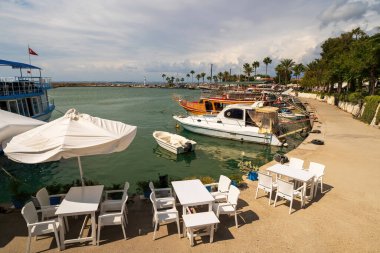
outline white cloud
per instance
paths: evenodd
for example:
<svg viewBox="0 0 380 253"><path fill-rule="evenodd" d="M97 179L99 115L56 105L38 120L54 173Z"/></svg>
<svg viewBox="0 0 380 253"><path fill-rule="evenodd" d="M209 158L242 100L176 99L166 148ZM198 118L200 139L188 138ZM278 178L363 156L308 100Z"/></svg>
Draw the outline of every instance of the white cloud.
<svg viewBox="0 0 380 253"><path fill-rule="evenodd" d="M141 81L146 75L151 80L160 81L163 72L185 75L192 69L196 71L209 73L210 64L214 63L214 72L229 70L239 74L243 63L258 60L261 65L258 71L265 72L265 67L261 60L268 56L274 59L268 70L272 73L276 63L283 58L291 58L298 62L308 59L307 55L315 55L317 46L327 38L341 31L346 31L360 25L366 29L371 30L380 23L379 12L380 5L376 0L360 1L341 1L332 3L328 0L315 1L299 0L268 1L248 0L229 1L225 0L153 0L130 1L116 0L105 1L99 0L80 0L76 1L64 0L1 0L0 5L1 34L5 34L0 42L0 58L27 62L26 48L28 44L40 55L32 58L32 63L43 67L46 74L52 76L54 80L104 80Z"/></svg>

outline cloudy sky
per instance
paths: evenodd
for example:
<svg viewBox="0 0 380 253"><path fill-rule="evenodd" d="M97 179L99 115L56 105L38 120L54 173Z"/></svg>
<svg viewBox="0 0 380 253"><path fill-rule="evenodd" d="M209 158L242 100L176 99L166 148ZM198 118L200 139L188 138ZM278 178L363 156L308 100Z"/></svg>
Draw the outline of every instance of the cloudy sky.
<svg viewBox="0 0 380 253"><path fill-rule="evenodd" d="M231 69L233 73L240 73L245 62L261 61L258 73L265 73L265 65L261 62L267 55L274 61L269 67L270 74L274 73L273 69L280 59L287 58L306 64L319 56L321 43L328 38L350 30L359 26L368 33L375 33L380 25L380 0L272 0L268 1L248 0L135 0L0 0L0 59L28 62L27 49L28 45L40 55L31 57L32 64L44 68L44 76L51 76L54 81L143 81L145 76L148 81L160 81L162 74L184 77L191 70L209 73L211 62L214 67L214 73ZM1 67L0 76L8 71Z"/></svg>

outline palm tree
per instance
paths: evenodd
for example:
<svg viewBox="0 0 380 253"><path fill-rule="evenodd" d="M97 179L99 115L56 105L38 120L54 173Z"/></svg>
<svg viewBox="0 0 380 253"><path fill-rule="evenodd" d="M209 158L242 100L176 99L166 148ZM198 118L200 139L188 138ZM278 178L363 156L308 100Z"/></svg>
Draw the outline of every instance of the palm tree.
<svg viewBox="0 0 380 253"><path fill-rule="evenodd" d="M206 75L207 74L203 72L200 74L203 80L203 84L204 83L204 79Z"/></svg>
<svg viewBox="0 0 380 253"><path fill-rule="evenodd" d="M229 77L229 72L228 71L224 71L223 76L223 77L225 81L226 83Z"/></svg>
<svg viewBox="0 0 380 253"><path fill-rule="evenodd" d="M282 61L281 59L280 65L282 65L285 72L285 84L287 84L287 79L288 75L292 73L292 69L295 64L295 62L291 59L283 59Z"/></svg>
<svg viewBox="0 0 380 253"><path fill-rule="evenodd" d="M243 66L244 72L247 76L248 81L249 79L251 71L252 73L252 68L249 63L245 63Z"/></svg>
<svg viewBox="0 0 380 253"><path fill-rule="evenodd" d="M219 79L221 83L223 80L223 73L221 72L220 71L217 75L217 76Z"/></svg>
<svg viewBox="0 0 380 253"><path fill-rule="evenodd" d="M285 69L283 65L280 64L276 66L275 71L277 72L278 78L279 79L278 83L281 84L281 76L284 75L285 71Z"/></svg>
<svg viewBox="0 0 380 253"><path fill-rule="evenodd" d="M219 82L218 81L218 76L215 75L212 77L215 83Z"/></svg>
<svg viewBox="0 0 380 253"><path fill-rule="evenodd" d="M206 78L210 83L212 79L211 76L207 76Z"/></svg>
<svg viewBox="0 0 380 253"><path fill-rule="evenodd" d="M272 59L269 58L271 57L267 57L265 58L264 58L263 62L266 66L266 76L267 74L267 70L268 64L271 64L272 63Z"/></svg>
<svg viewBox="0 0 380 253"><path fill-rule="evenodd" d="M198 81L198 87L199 85L199 81L201 77L201 76L202 75L198 74L197 73L196 78Z"/></svg>
<svg viewBox="0 0 380 253"><path fill-rule="evenodd" d="M300 75L305 71L305 68L303 64L301 62L300 64L296 64L293 68L294 74L295 75L297 80L297 84L298 84Z"/></svg>
<svg viewBox="0 0 380 253"><path fill-rule="evenodd" d="M190 77L190 76L189 72L186 76L187 78L188 81Z"/></svg>
<svg viewBox="0 0 380 253"><path fill-rule="evenodd" d="M259 61L254 61L252 64L252 66L254 70L255 75L256 77L256 71L257 69L260 65Z"/></svg>
<svg viewBox="0 0 380 253"><path fill-rule="evenodd" d="M165 82L165 80L166 74L162 74L163 82Z"/></svg>
<svg viewBox="0 0 380 253"><path fill-rule="evenodd" d="M185 79L184 80L183 76L180 80L183 84Z"/></svg>
<svg viewBox="0 0 380 253"><path fill-rule="evenodd" d="M192 79L192 84L193 82L193 76L195 73L194 69L193 71L192 69L190 72Z"/></svg>

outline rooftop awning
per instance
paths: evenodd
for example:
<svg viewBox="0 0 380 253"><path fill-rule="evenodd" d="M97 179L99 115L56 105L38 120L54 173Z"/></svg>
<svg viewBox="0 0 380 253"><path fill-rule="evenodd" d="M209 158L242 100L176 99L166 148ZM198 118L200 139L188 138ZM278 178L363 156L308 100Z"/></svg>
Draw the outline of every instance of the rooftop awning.
<svg viewBox="0 0 380 253"><path fill-rule="evenodd" d="M0 66L12 66L10 67L17 69L15 68L20 69L41 69L41 68L31 65L23 63L10 61L5 60L1 60L0 58Z"/></svg>

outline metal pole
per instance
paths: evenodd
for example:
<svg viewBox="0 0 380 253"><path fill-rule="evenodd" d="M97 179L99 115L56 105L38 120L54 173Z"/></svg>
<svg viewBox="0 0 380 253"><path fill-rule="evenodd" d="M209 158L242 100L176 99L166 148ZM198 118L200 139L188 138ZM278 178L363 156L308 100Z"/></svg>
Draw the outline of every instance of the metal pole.
<svg viewBox="0 0 380 253"><path fill-rule="evenodd" d="M211 71L210 78L211 76L210 83L211 83L213 78L212 73L213 64L211 64Z"/></svg>
<svg viewBox="0 0 380 253"><path fill-rule="evenodd" d="M81 162L80 156L76 157L78 158L78 166L79 164L80 175L82 186L86 186L85 185L83 177L83 174Z"/></svg>

